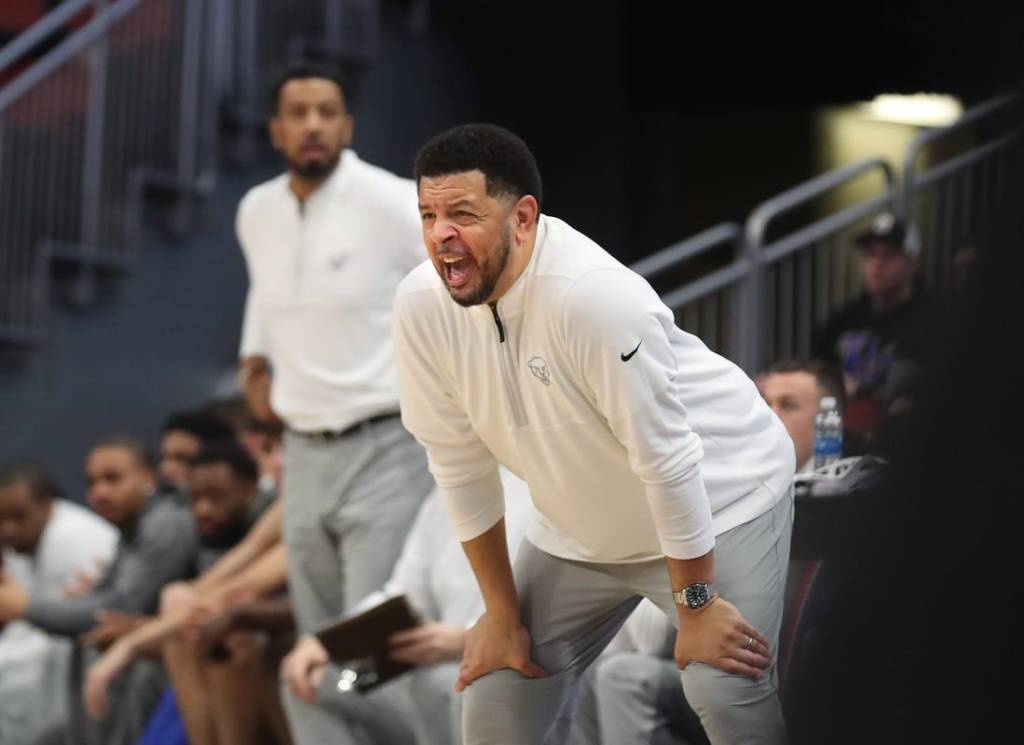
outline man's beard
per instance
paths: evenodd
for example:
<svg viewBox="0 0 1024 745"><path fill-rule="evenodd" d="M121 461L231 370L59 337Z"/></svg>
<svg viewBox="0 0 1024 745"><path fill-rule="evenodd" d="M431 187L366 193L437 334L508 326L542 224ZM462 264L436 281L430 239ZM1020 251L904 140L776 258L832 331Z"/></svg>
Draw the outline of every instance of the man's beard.
<svg viewBox="0 0 1024 745"><path fill-rule="evenodd" d="M221 526L210 536L200 536L200 542L203 547L208 549L223 550L230 549L239 543L245 536L248 531L248 527L244 518L230 521Z"/></svg>
<svg viewBox="0 0 1024 745"><path fill-rule="evenodd" d="M305 163L289 160L289 170L301 178L311 181L321 181L331 174L339 163L341 150L323 161L312 161Z"/></svg>
<svg viewBox="0 0 1024 745"><path fill-rule="evenodd" d="M507 264L511 249L511 232L506 224L503 229L500 243L497 248L497 255L478 266L480 276L477 288L468 295L456 297L449 287L449 292L455 302L464 307L482 304L491 296Z"/></svg>

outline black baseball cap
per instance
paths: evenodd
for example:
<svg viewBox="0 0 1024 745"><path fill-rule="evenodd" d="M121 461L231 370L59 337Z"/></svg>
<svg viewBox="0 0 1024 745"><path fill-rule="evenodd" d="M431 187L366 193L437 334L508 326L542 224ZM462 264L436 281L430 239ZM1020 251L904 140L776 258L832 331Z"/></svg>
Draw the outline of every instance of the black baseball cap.
<svg viewBox="0 0 1024 745"><path fill-rule="evenodd" d="M864 247L876 243L884 243L894 246L911 258L916 258L920 255L921 245L919 234L916 228L912 223L908 223L889 212L883 212L876 217L869 228L855 235L855 244L859 247Z"/></svg>

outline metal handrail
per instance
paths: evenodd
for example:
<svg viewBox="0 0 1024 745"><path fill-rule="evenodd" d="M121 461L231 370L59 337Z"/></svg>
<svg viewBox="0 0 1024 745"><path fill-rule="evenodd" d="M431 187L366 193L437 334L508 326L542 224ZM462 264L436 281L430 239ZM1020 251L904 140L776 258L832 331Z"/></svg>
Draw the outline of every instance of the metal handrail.
<svg viewBox="0 0 1024 745"><path fill-rule="evenodd" d="M91 6L98 5L97 0L66 0L59 5L29 27L20 33L10 42L0 49L0 73L14 64L39 43L58 30L80 12Z"/></svg>
<svg viewBox="0 0 1024 745"><path fill-rule="evenodd" d="M743 279L750 272L750 262L745 258L740 258L727 265L662 296L662 301L670 308L677 308L716 292Z"/></svg>
<svg viewBox="0 0 1024 745"><path fill-rule="evenodd" d="M850 206L817 221L783 238L762 247L760 261L764 264L774 263L810 244L835 233L844 227L855 223L867 216L891 206L893 197L891 193L886 193Z"/></svg>
<svg viewBox="0 0 1024 745"><path fill-rule="evenodd" d="M2 112L67 62L70 58L101 37L119 20L135 9L144 0L119 0L119 2L109 5L86 25L68 37L59 45L0 90L0 112Z"/></svg>
<svg viewBox="0 0 1024 745"><path fill-rule="evenodd" d="M663 249L631 265L632 270L648 279L723 244L734 243L738 248L743 229L736 223L721 223L691 237Z"/></svg>
<svg viewBox="0 0 1024 745"><path fill-rule="evenodd" d="M1003 136L949 159L927 170L913 180L913 187L920 188L930 186L957 171L981 161L988 157L997 151L1013 144L1024 137L1024 132L1015 132Z"/></svg>
<svg viewBox="0 0 1024 745"><path fill-rule="evenodd" d="M925 147L934 142L975 126L980 122L1007 111L1022 104L1022 97L1018 94L1004 94L973 107L964 113L959 119L948 126L925 130L919 133L908 147L903 160L902 181L899 208L901 214L909 215L914 191L919 187L938 180L942 176L938 176L926 181L931 173L946 164L941 164L925 171L919 175L915 172L918 160ZM987 143L987 154L995 150Z"/></svg>
<svg viewBox="0 0 1024 745"><path fill-rule="evenodd" d="M783 214L859 177L876 169L881 171L886 180L886 192L891 194L894 182L894 178L891 166L882 158L870 158L829 172L813 178L761 203L751 214L747 221L745 232L748 248L755 251L763 248L764 238L771 221ZM804 230L813 228L813 224Z"/></svg>

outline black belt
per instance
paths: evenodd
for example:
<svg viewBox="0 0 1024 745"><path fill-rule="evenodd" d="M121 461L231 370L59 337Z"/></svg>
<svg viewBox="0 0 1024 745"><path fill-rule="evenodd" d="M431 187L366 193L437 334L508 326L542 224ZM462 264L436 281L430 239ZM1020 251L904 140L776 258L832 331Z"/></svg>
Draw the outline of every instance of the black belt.
<svg viewBox="0 0 1024 745"><path fill-rule="evenodd" d="M342 430L301 431L290 429L290 433L311 441L322 443L337 441L357 432L366 426L401 416L399 412L386 412L359 421Z"/></svg>

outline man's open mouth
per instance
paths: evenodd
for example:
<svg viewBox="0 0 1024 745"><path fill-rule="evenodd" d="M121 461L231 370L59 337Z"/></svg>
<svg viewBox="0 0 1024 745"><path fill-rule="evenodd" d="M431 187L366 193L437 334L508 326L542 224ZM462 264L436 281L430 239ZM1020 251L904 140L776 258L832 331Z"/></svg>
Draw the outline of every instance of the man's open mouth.
<svg viewBox="0 0 1024 745"><path fill-rule="evenodd" d="M475 264L471 257L463 255L445 255L440 258L443 269L445 279L449 287L456 288L463 286L468 283L472 276Z"/></svg>

